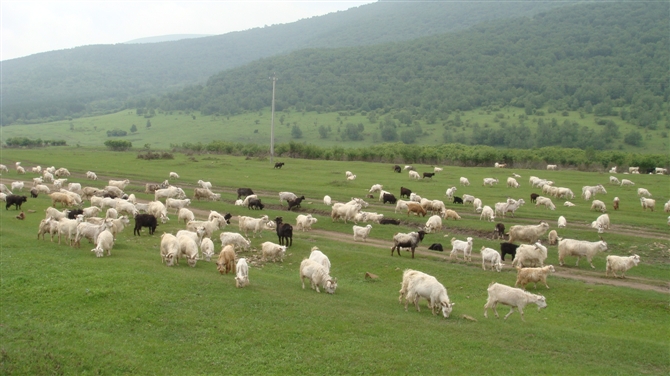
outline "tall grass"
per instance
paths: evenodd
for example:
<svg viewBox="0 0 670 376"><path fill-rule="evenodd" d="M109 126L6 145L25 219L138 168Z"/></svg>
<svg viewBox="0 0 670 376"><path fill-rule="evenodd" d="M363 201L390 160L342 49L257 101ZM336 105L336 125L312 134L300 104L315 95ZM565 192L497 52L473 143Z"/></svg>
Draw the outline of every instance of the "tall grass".
<svg viewBox="0 0 670 376"><path fill-rule="evenodd" d="M283 262L250 268L251 286L236 290L232 275L219 275L213 263L199 262L194 269L184 265L168 268L160 263L159 234L184 228L171 212L169 224L159 226L156 236L133 236L130 228L119 234L111 257L96 258L85 240L79 250L35 238L39 221L50 201L44 195L25 203L26 221L17 221L14 210L0 210L0 365L3 374L409 374L501 374L667 374L670 370L667 358L670 310L666 293L596 284L549 276L550 289L529 290L546 295L549 307L539 312L531 306L526 309L526 324L516 313L507 320L483 317L486 289L491 280L513 286L516 272L507 267L502 273L484 272L477 263L451 262L423 251L414 258L389 256L391 234L421 225L425 218L407 217L371 198L369 210L405 220L409 224L398 227L373 226L370 244L343 242L315 231L294 233L294 243ZM457 194L471 193L490 205L509 197L529 199L528 175L549 178L580 193L580 185L606 183L608 175L570 171L515 171L523 176L521 189L481 187L481 177L506 177L511 171L449 167L431 180L413 182L384 164L286 159L283 170L274 170L268 161L216 155L189 157L177 154L172 161L139 161L133 153L116 153L75 148L38 150L3 150L1 163L65 167L76 174L68 180L101 187L108 178L130 178L128 190L144 200L143 181L164 181L169 171L177 171L182 178L171 183L187 187L189 197L197 179L209 180L223 197L222 202L194 202L194 208L248 215L281 215L291 224L298 214L279 208L276 193L284 190L307 196L302 212L312 212L320 221L313 227L351 236L351 224L331 223L321 199L325 193L340 201L363 196L375 182L397 195L401 184L428 198L443 198L445 189L466 175L473 184L468 188L458 186ZM643 263L627 273L631 282L668 285L668 238L664 212L642 212L634 189L611 187L603 198L609 204L615 195L623 201L620 211L609 211L613 224L621 230L604 233L612 254L639 253ZM433 316L422 301L420 313L410 306L407 313L396 301L403 269L418 269L439 278L456 304L450 319ZM557 216L566 215L569 228L559 231L560 236L596 240L598 234L587 226L599 213L589 212L587 202L576 198L577 208L564 208L559 200L555 212L525 204L514 219L502 220L507 226L547 220L554 229ZM301 289L298 273L299 264L316 244L330 258L339 286L334 296ZM475 254L482 245L495 247L497 242L486 238L493 224L480 222L471 208L446 204L463 215L462 221L446 223L446 232L428 235L420 249L433 242L449 243L445 235L461 237L475 233ZM232 205L237 187L252 187L270 208L260 213ZM628 176L651 191L659 204L668 200L667 176ZM575 267L571 257L566 267L556 269L578 273L592 273L587 262ZM276 241L274 233L264 231L262 239L251 239L255 249L265 240ZM593 260L604 283L604 253ZM94 170L102 181L85 181L83 172ZM345 169L359 175L352 183L344 180ZM557 265L556 247L551 247L548 262ZM365 281L366 271L380 276L378 281ZM12 171L1 176L5 182L19 177ZM374 240L388 241L388 248L374 247ZM255 252L240 252L241 257L251 257ZM430 166L416 166L420 172Z"/></svg>

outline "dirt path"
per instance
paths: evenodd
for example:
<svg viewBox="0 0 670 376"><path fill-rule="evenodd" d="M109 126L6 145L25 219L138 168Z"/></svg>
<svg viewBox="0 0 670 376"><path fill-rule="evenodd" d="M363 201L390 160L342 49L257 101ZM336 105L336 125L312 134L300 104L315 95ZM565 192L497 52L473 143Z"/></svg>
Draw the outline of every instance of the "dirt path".
<svg viewBox="0 0 670 376"><path fill-rule="evenodd" d="M554 275L558 277L576 280L589 284L598 284L625 287L641 290L654 291L670 295L670 283L666 283L660 280L648 279L636 277L623 279L605 278L602 272L594 272L586 270L564 269L560 266ZM354 241L351 235L338 232L319 229L312 229L308 234L318 236L345 243L356 244L362 244L378 248L382 248L389 252L392 246L392 242L376 239L369 239L364 243ZM663 240L668 240L667 236L627 226L616 226L612 229L621 234L625 234ZM428 256L449 260L449 254L421 249L416 249L415 256ZM474 267L481 267L481 259L478 254L473 252L473 261L468 263ZM331 213L322 210L310 209L303 212L326 216L328 217ZM193 212L202 217L207 217L210 213L206 210L191 208ZM12 181L20 180L1 176L0 181L10 187ZM28 189L33 184L30 176L22 176ZM465 229L451 228L452 234L466 234ZM281 205L266 204L267 209L282 210ZM460 216L476 218L477 214L464 211ZM273 196L275 192L257 191L263 197ZM180 181L180 186L191 189L198 187L194 184L185 184ZM109 180L105 177L100 176L96 186ZM219 191L235 194L235 189L219 189ZM372 208L381 206L370 199ZM482 237L489 237L491 234L477 234ZM237 222L237 217L233 217L230 222ZM84 180L85 176L75 174L76 176ZM403 256L409 256L409 252L403 251ZM466 233L472 235L472 229ZM454 262L463 263L462 259ZM142 184L154 182L139 182Z"/></svg>

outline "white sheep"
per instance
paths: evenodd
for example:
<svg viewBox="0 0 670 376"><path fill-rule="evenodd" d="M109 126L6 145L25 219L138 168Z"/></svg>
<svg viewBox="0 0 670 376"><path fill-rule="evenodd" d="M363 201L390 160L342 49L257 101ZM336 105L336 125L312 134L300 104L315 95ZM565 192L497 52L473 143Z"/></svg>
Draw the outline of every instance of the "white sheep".
<svg viewBox="0 0 670 376"><path fill-rule="evenodd" d="M324 204L328 206L331 206L332 204L332 200L330 196L326 195L325 195L323 199Z"/></svg>
<svg viewBox="0 0 670 376"><path fill-rule="evenodd" d="M245 249L243 250L249 249L251 245L251 241L238 233L230 232L222 232L219 237L223 248L227 245L233 245L237 249Z"/></svg>
<svg viewBox="0 0 670 376"><path fill-rule="evenodd" d="M551 230L548 235L549 246L550 245L556 245L558 241L558 235L556 231L557 230Z"/></svg>
<svg viewBox="0 0 670 376"><path fill-rule="evenodd" d="M77 226L79 223L83 222L84 218L82 214L77 215L76 219L61 218L58 222L58 244L61 244L61 235L67 235L68 245L72 246L76 234Z"/></svg>
<svg viewBox="0 0 670 376"><path fill-rule="evenodd" d="M442 218L438 215L432 215L427 221L424 227L426 233L431 233L439 231L441 231L443 226L442 223Z"/></svg>
<svg viewBox="0 0 670 376"><path fill-rule="evenodd" d="M281 205L283 206L283 202L286 201L291 201L297 199L298 196L291 192L278 192L280 204Z"/></svg>
<svg viewBox="0 0 670 376"><path fill-rule="evenodd" d="M212 183L208 181L198 180L197 184L200 185L203 189L207 189L211 190L212 188Z"/></svg>
<svg viewBox="0 0 670 376"><path fill-rule="evenodd" d="M240 258L236 264L236 275L235 280L237 288L242 288L249 284L249 275L248 277L249 268L245 258Z"/></svg>
<svg viewBox="0 0 670 376"><path fill-rule="evenodd" d="M541 267L545 265L543 264L547 257L547 248L537 241L536 243L532 244L523 244L517 248L512 265L516 267L517 266L523 267L532 265L535 266L539 265Z"/></svg>
<svg viewBox="0 0 670 376"><path fill-rule="evenodd" d="M621 272L621 278L625 278L625 272L635 266L637 266L640 261L640 257L636 254L626 257L619 256L613 255L608 255L606 258L606 278L611 271L615 278L618 278L616 272Z"/></svg>
<svg viewBox="0 0 670 376"><path fill-rule="evenodd" d="M551 265L542 267L536 268L523 268L517 267L517 279L515 285L515 287L521 284L521 288L525 290L525 286L529 283L534 283L535 288L537 288L537 282L543 282L548 290L549 288L546 279L549 273L555 273L555 268Z"/></svg>
<svg viewBox="0 0 670 376"><path fill-rule="evenodd" d="M205 233L204 237L209 237L210 239L215 230L216 231L225 228L227 224L226 220L219 217L216 217L211 220L205 221L198 221L196 220L187 222L186 229L190 231L195 231L197 227L201 227L201 226L205 228Z"/></svg>
<svg viewBox="0 0 670 376"><path fill-rule="evenodd" d="M166 264L166 266L172 266L176 263L178 263L179 251L179 244L176 237L174 235L167 233L163 233L161 236L160 250L162 262Z"/></svg>
<svg viewBox="0 0 670 376"><path fill-rule="evenodd" d="M175 214L179 213L179 209L188 207L191 203L191 200L187 198L188 199L181 199L167 198L166 201L166 208L172 208L176 209Z"/></svg>
<svg viewBox="0 0 670 376"><path fill-rule="evenodd" d="M91 171L87 171L86 174L87 179L96 180L98 179L97 174L95 172Z"/></svg>
<svg viewBox="0 0 670 376"><path fill-rule="evenodd" d="M507 180L507 187L515 188L519 188L520 185L519 184L516 179L512 177L508 177Z"/></svg>
<svg viewBox="0 0 670 376"><path fill-rule="evenodd" d="M276 244L271 242L265 242L261 244L262 252L262 261L266 261L271 258L275 263L278 258L280 262L283 262L283 258L285 254L287 247L283 245Z"/></svg>
<svg viewBox="0 0 670 376"><path fill-rule="evenodd" d="M553 210L556 208L554 204L551 199L547 197L539 196L536 200L536 207L543 205L548 209Z"/></svg>
<svg viewBox="0 0 670 376"><path fill-rule="evenodd" d="M419 302L420 298L424 298L428 300L428 304L434 316L440 308L444 318L448 318L453 309L454 303L450 302L446 288L434 277L424 273L419 272L411 275L411 277L407 284L406 293L405 310L407 310L407 306L410 301L413 302L417 310L420 311L419 306Z"/></svg>
<svg viewBox="0 0 670 376"><path fill-rule="evenodd" d="M510 312L504 317L505 321L514 311L516 307L521 316L521 320L525 322L523 311L523 308L529 304L535 304L538 306L538 310L547 307L545 296L532 294L520 289L492 282L487 289L488 295L487 301L484 307L485 309L484 316L488 319L488 309L492 308L495 314L496 318L499 317L496 308L498 303L506 305L511 307Z"/></svg>
<svg viewBox="0 0 670 376"><path fill-rule="evenodd" d="M596 220L591 223L591 227L598 230L599 234L600 233L604 232L605 229L609 229L610 227L610 219L608 215L609 214L601 214Z"/></svg>
<svg viewBox="0 0 670 376"><path fill-rule="evenodd" d="M312 247L309 259L318 263L324 268L326 273L329 274L331 268L331 264L328 257L315 246L316 247Z"/></svg>
<svg viewBox="0 0 670 376"><path fill-rule="evenodd" d="M457 189L456 187L451 187L446 190L445 195L453 202L454 193L458 190Z"/></svg>
<svg viewBox="0 0 670 376"><path fill-rule="evenodd" d="M418 172L411 170L409 172L409 177L410 179L414 179L418 180L422 178L421 177Z"/></svg>
<svg viewBox="0 0 670 376"><path fill-rule="evenodd" d="M209 262L211 261L211 257L215 254L214 249L214 245L213 241L209 238L202 238L201 242L200 243L200 250L202 255L199 259L204 259L205 261Z"/></svg>
<svg viewBox="0 0 670 376"><path fill-rule="evenodd" d="M372 228L372 225L368 224L367 226L363 227L354 225L353 228L353 235L354 241L358 241L359 236L363 241L367 241L366 240L369 235Z"/></svg>
<svg viewBox="0 0 670 376"><path fill-rule="evenodd" d="M638 188L637 191L638 196L641 196L652 197L652 195L647 189L643 188Z"/></svg>
<svg viewBox="0 0 670 376"><path fill-rule="evenodd" d="M194 267L196 266L199 256L198 245L196 241L192 237L183 235L179 236L178 234L177 239L179 246L179 257L185 257L189 266Z"/></svg>
<svg viewBox="0 0 670 376"><path fill-rule="evenodd" d="M568 207L572 207L576 206L575 204L569 201L565 201L567 202L564 202L564 206Z"/></svg>
<svg viewBox="0 0 670 376"><path fill-rule="evenodd" d="M644 198L646 197L641 197L640 200L641 205L644 211L646 211L646 209L650 209L653 213L654 210L656 201L654 199Z"/></svg>
<svg viewBox="0 0 670 376"><path fill-rule="evenodd" d="M493 209L489 206L487 205L482 208L480 216L480 220L485 219L488 221L493 222L495 219L495 213Z"/></svg>
<svg viewBox="0 0 670 376"><path fill-rule="evenodd" d="M196 220L194 214L190 209L186 208L180 208L178 212L178 221L182 221L183 220L185 224L190 221Z"/></svg>
<svg viewBox="0 0 670 376"><path fill-rule="evenodd" d="M300 278L303 290L305 288L304 279L308 278L310 281L311 288L320 293L319 284L328 294L333 294L337 287L337 278L333 279L321 264L313 260L305 259L300 263Z"/></svg>
<svg viewBox="0 0 670 376"><path fill-rule="evenodd" d="M620 185L621 187L626 186L631 186L635 185L635 183L628 179L622 179Z"/></svg>
<svg viewBox="0 0 670 376"><path fill-rule="evenodd" d="M621 183L618 178L614 176L610 176L609 179L609 183L612 184L620 185Z"/></svg>
<svg viewBox="0 0 670 376"><path fill-rule="evenodd" d="M262 231L269 219L269 218L266 214L260 218L256 218L245 216L238 216L238 225L240 231L244 232L244 235L248 237L248 232L252 230L253 238L257 233L262 239Z"/></svg>
<svg viewBox="0 0 670 376"><path fill-rule="evenodd" d="M179 175L175 172L170 172L169 175L169 179L179 179Z"/></svg>
<svg viewBox="0 0 670 376"><path fill-rule="evenodd" d="M467 241L457 240L454 236L451 240L452 249L450 254L450 258L453 258L455 255L458 259L458 252L461 251L463 252L465 261L471 261L471 255L473 244L473 237L469 237L465 240Z"/></svg>
<svg viewBox="0 0 670 376"><path fill-rule="evenodd" d="M24 182L22 181L15 181L11 183L11 189L14 190L22 191L22 190L24 187Z"/></svg>
<svg viewBox="0 0 670 376"><path fill-rule="evenodd" d="M558 219L557 223L557 227L560 228L565 228L567 225L567 221L565 217L564 216L560 216Z"/></svg>
<svg viewBox="0 0 670 376"><path fill-rule="evenodd" d="M447 219L460 220L461 218L456 211L449 209L447 209L441 212L442 218Z"/></svg>
<svg viewBox="0 0 670 376"><path fill-rule="evenodd" d="M493 186L493 185L498 183L500 181L496 178L483 178L483 186Z"/></svg>
<svg viewBox="0 0 670 376"><path fill-rule="evenodd" d="M564 264L563 260L567 256L573 256L577 257L576 267L577 266L581 257L586 257L592 268L595 268L592 262L593 257L600 251L607 251L607 243L601 240L596 242L592 242L569 239L559 239L558 247L559 263L562 267Z"/></svg>
<svg viewBox="0 0 670 376"><path fill-rule="evenodd" d="M370 189L368 193L372 193L381 192L383 189L383 185L379 184L374 184Z"/></svg>
<svg viewBox="0 0 670 376"><path fill-rule="evenodd" d="M544 221L537 225L517 225L510 227L509 234L509 242L512 243L515 241L526 241L529 243L534 243L549 229L549 225Z"/></svg>
<svg viewBox="0 0 670 376"><path fill-rule="evenodd" d="M464 177L460 177L460 180L459 178L460 185L467 186L471 185L470 184L470 183L468 179Z"/></svg>
<svg viewBox="0 0 670 376"><path fill-rule="evenodd" d="M317 218L313 218L311 214L303 215L301 214L296 217L296 224L295 229L298 230L307 231L311 230L311 226L318 221Z"/></svg>
<svg viewBox="0 0 670 376"><path fill-rule="evenodd" d="M117 187L122 190L130 183L128 179L124 179L126 180L109 180L108 185L109 186L113 186Z"/></svg>
<svg viewBox="0 0 670 376"><path fill-rule="evenodd" d="M558 166L554 164L548 164L546 168L548 170L556 170Z"/></svg>
<svg viewBox="0 0 670 376"><path fill-rule="evenodd" d="M357 175L352 175L347 177L347 181L352 181L356 179Z"/></svg>
<svg viewBox="0 0 670 376"><path fill-rule="evenodd" d="M590 210L595 210L600 211L604 213L606 212L606 206L604 202L600 200L593 200L592 203Z"/></svg>

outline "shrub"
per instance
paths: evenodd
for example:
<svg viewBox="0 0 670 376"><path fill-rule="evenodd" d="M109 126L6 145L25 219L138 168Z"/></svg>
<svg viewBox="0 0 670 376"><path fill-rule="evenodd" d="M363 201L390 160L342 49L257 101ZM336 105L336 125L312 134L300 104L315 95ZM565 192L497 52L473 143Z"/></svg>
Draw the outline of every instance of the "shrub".
<svg viewBox="0 0 670 376"><path fill-rule="evenodd" d="M130 141L122 140L108 140L104 142L104 145L110 149L116 151L124 151L129 149L132 147L132 143Z"/></svg>

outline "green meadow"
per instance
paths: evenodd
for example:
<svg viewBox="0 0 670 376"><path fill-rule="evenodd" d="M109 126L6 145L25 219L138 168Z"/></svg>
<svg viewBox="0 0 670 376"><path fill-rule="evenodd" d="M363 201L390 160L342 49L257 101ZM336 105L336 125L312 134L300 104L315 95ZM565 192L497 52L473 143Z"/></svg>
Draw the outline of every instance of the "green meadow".
<svg viewBox="0 0 670 376"><path fill-rule="evenodd" d="M207 144L213 141L222 141L261 144L269 144L270 137L271 111L267 110L247 113L234 116L203 116L197 112L160 112L149 118L137 115L135 111L127 110L112 114L39 124L2 126L2 140L17 137L47 140L65 140L69 146L102 147L106 140L115 139L130 141L136 149L147 145L155 149L167 149L185 143L200 143ZM513 107L492 110L482 109L452 113L445 119L439 119L430 124L424 119L414 121L422 130L415 143L419 145L442 145L445 130L449 131L451 138L449 142L468 143L472 136L474 124L479 124L481 132L499 130L506 125L515 126L523 123L535 134L539 118L548 123L555 119L559 125L567 120L592 129L598 134L604 126L596 124L597 120L612 120L619 128L620 137L613 142L611 149L630 152L664 154L669 150L668 129L661 125L653 130L638 127L615 116L596 117L592 114L570 111L549 113L544 110L538 115L525 115L524 109ZM298 141L325 147L363 147L382 143L379 129L381 121L392 114L377 116L373 123L366 114L351 112L329 113L282 111L275 113L275 134L276 144ZM363 129L361 141L342 140L347 124L362 125ZM640 131L643 143L638 147L623 143L623 136L632 131ZM107 132L114 130L126 131L127 135L123 137L108 137ZM303 132L301 138L294 138L291 131L295 125ZM322 125L330 129L327 138L322 138L319 129ZM398 129L398 135L407 127L402 124ZM136 132L130 132L134 124Z"/></svg>
<svg viewBox="0 0 670 376"><path fill-rule="evenodd" d="M281 217L293 225L298 214L310 213L319 219L311 232L294 231L293 244L283 261L250 267L250 286L236 290L233 275L219 275L213 262L199 261L195 267L161 265L159 252L160 234L184 228L171 210L169 223L160 225L155 235L132 236L132 224L118 235L111 257L96 258L85 240L80 249L36 238L37 228L51 200L45 194L22 205L27 219L18 221L14 209L0 211L0 373L10 375L39 374L359 374L540 374L667 375L670 371L670 309L668 290L670 279L670 238L663 204L670 199L668 175L616 175L634 180L635 187L610 186L608 174L570 170L546 171L445 166L434 178L411 181L405 171L397 175L389 164L275 158L287 165L275 170L267 159L208 154L176 155L170 160L140 160L134 152L114 152L84 147L1 150L0 161L11 169L0 178L8 187L13 180L30 181L34 174L18 175L12 168L18 160L22 166L67 167L73 174L68 181L103 188L109 179L130 179L126 192L148 201L154 197L144 193L144 183L167 180L170 170L179 173L180 179L170 181L191 196L198 180L210 181L222 201L191 203L199 220L210 210L240 215ZM471 206L444 203L463 217L460 221L445 221L443 232L426 235L413 260L408 252L390 256L393 233L415 231L426 219L395 212L393 205L379 203L377 196L367 199L371 211L402 220L400 227L374 225L368 243L352 241L351 223L331 222L329 209L322 200L325 194L340 202L365 195L374 183L398 196L401 185L427 198L444 200L446 188L457 186L456 195L472 194L490 206L509 197L526 201L513 218L495 218L507 226L545 221L563 237L595 241L600 235L589 224L602 213L589 211L590 203L576 196L575 207L563 207L564 200L554 199L555 212L530 203L530 175L550 179L580 195L582 185L604 184L608 194L595 196L606 203L613 227L602 235L610 250L595 256L593 271L585 260L567 257L565 266L559 267L556 246L550 246L546 264L554 264L558 273L547 278L550 288L527 286L529 291L546 296L548 307L538 312L534 305L525 308L525 324L517 312L504 321L508 308L499 305L500 319L482 316L488 285L493 281L513 286L517 276L508 259L502 272L484 271L477 257L482 246L499 249L499 240L492 239L494 223L481 221ZM420 313L410 306L407 313L397 300L403 271L409 267L435 276L447 289L450 299L456 304L450 318L432 315L422 300ZM301 288L297 269L315 245L331 258L331 275L338 278L338 290L332 295ZM605 254L626 255L640 254L642 264L628 271L625 281L605 277ZM474 237L473 262L448 259L449 239ZM251 187L267 206L261 213L234 205L237 187ZM290 191L307 198L297 212L289 212L279 205L278 191ZM100 146L105 138L102 130L76 131L70 134L82 136L79 144ZM641 210L636 188L646 187L657 201L655 212ZM148 132L137 115L120 113L112 116L134 118L142 136L163 130L156 116ZM251 238L254 250L264 241L277 242L276 233L264 231L261 238ZM504 181L514 172L521 175L519 189L507 188ZM497 177L501 183L492 187L482 187L484 177ZM428 244L442 242L446 253L427 251ZM156 137L132 141L137 148L144 143L159 144ZM557 230L556 221L563 214L569 226ZM96 171L99 181L84 179L87 170ZM622 200L618 212L610 207L615 196ZM464 188L457 183L462 175L473 184ZM256 250L239 252L239 257L255 257ZM432 166L414 165L418 172L432 171ZM346 182L345 171L352 171L358 179ZM176 137L161 142L199 142ZM379 280L365 280L365 272L375 273ZM238 231L235 220L223 231ZM193 135L183 126L182 137ZM222 117L212 122L222 126Z"/></svg>

